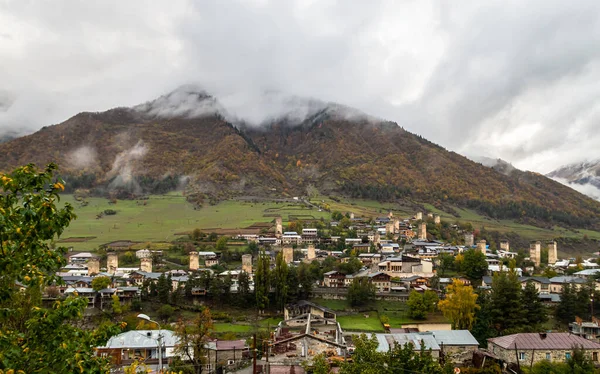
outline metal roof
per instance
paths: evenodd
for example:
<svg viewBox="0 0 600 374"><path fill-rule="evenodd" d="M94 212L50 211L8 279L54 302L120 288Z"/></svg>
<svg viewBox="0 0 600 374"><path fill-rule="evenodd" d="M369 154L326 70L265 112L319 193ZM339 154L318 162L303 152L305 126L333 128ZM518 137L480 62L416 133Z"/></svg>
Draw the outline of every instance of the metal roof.
<svg viewBox="0 0 600 374"><path fill-rule="evenodd" d="M436 330L430 332L439 345L456 345L465 346L472 345L477 346L480 344L478 342L468 330Z"/></svg>
<svg viewBox="0 0 600 374"><path fill-rule="evenodd" d="M584 338L568 333L521 333L489 339L487 340L505 349L519 349L551 349L570 350L574 346L581 346L585 349L600 349L600 344Z"/></svg>
<svg viewBox="0 0 600 374"><path fill-rule="evenodd" d="M587 283L587 280L583 278L571 276L558 276L550 279L551 284L552 283L560 283L564 284L571 283L575 283L582 284Z"/></svg>
<svg viewBox="0 0 600 374"><path fill-rule="evenodd" d="M157 342L159 331L163 336L163 343L165 347L173 347L178 343L179 339L175 336L173 331L161 329L163 330L133 330L111 337L104 348L156 348L158 343Z"/></svg>
<svg viewBox="0 0 600 374"><path fill-rule="evenodd" d="M421 350L421 343L423 343L425 349L440 350L440 346L432 335L425 335L417 333L404 333L402 334L376 334L378 345L377 352L386 352L393 348L396 343L402 346L408 343L412 343L414 347L414 350Z"/></svg>

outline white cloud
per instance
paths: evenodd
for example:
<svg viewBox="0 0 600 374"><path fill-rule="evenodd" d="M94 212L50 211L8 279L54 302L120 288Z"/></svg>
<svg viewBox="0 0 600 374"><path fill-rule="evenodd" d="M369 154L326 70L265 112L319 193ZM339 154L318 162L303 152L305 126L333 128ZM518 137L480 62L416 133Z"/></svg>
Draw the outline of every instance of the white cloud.
<svg viewBox="0 0 600 374"><path fill-rule="evenodd" d="M83 2L72 0L57 0L50 3L11 0L0 3L0 128L16 128L27 131L64 120L80 111L99 111L118 106L132 106L152 100L184 84L195 83L218 96L233 115L257 122L289 108L289 101L264 97L263 92L283 92L351 106L370 114L389 119L452 150L507 159L520 168L546 172L565 163L598 156L598 81L600 77L600 3L591 0L578 2L577 7L562 1L500 1L445 3L430 1L258 1L202 1L180 0L165 2L126 1Z"/></svg>

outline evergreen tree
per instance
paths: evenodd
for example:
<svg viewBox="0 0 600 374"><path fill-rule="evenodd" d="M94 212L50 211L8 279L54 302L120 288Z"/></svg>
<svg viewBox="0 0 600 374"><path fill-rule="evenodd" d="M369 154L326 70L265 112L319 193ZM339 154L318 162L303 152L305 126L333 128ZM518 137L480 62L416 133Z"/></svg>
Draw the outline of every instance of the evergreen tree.
<svg viewBox="0 0 600 374"><path fill-rule="evenodd" d="M569 323L575 321L576 311L576 307L577 295L574 289L568 284L564 284L560 296L560 301L555 310L555 315L558 320L565 323Z"/></svg>
<svg viewBox="0 0 600 374"><path fill-rule="evenodd" d="M287 284L288 300L293 301L298 301L300 292L299 286L298 267L289 267L288 270L287 280Z"/></svg>
<svg viewBox="0 0 600 374"><path fill-rule="evenodd" d="M210 297L213 301L217 301L222 302L223 300L222 295L223 297L223 280L218 276L214 276L211 280L209 288L209 293Z"/></svg>
<svg viewBox="0 0 600 374"><path fill-rule="evenodd" d="M233 281L230 273L227 273L227 274L223 280L222 284L222 288L223 300L226 304L231 302L231 288L233 284Z"/></svg>
<svg viewBox="0 0 600 374"><path fill-rule="evenodd" d="M250 300L250 279L249 274L244 271L242 271L239 276L238 281L238 296L237 300L240 305L245 306Z"/></svg>
<svg viewBox="0 0 600 374"><path fill-rule="evenodd" d="M474 324L471 331L474 336L482 347L487 347L487 339L498 336L496 330L492 327L491 302L491 295L485 291L477 292L478 295L477 302L481 308L476 311Z"/></svg>
<svg viewBox="0 0 600 374"><path fill-rule="evenodd" d="M539 298L539 294L532 282L528 282L525 288L521 292L521 304L525 314L526 326L534 327L546 322L548 319L546 307L543 304Z"/></svg>
<svg viewBox="0 0 600 374"><path fill-rule="evenodd" d="M494 275L492 284L491 297L491 314L493 327L499 332L509 329L517 329L522 327L526 322L525 310L522 308L521 285L515 272L511 270L508 272L500 272Z"/></svg>
<svg viewBox="0 0 600 374"><path fill-rule="evenodd" d="M301 288L299 291L299 298L307 298L312 291L313 286L316 279L315 279L311 270L313 264L309 265L301 263L298 268L298 281Z"/></svg>
<svg viewBox="0 0 600 374"><path fill-rule="evenodd" d="M361 277L359 278L354 278L348 290L347 297L349 301L351 306L362 306L375 299L376 294L376 290L374 285L368 281L367 277Z"/></svg>
<svg viewBox="0 0 600 374"><path fill-rule="evenodd" d="M158 300L163 304L167 304L168 303L170 298L171 284L168 280L164 273L163 272L158 279L157 286Z"/></svg>

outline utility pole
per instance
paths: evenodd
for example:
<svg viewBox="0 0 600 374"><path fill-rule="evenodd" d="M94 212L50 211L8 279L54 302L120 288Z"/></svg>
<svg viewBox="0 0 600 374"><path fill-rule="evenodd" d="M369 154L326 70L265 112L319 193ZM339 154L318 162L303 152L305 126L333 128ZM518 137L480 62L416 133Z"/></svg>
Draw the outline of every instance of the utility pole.
<svg viewBox="0 0 600 374"><path fill-rule="evenodd" d="M256 334L257 333L253 334L253 374L257 374L257 365L256 361L257 357L256 336Z"/></svg>

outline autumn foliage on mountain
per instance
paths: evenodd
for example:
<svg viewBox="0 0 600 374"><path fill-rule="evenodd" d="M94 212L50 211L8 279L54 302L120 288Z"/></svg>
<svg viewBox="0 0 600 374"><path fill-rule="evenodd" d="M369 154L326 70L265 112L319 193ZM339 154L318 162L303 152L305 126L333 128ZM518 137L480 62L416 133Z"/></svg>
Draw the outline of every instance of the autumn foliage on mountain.
<svg viewBox="0 0 600 374"><path fill-rule="evenodd" d="M5 171L29 163L42 164L57 162L70 190L85 188L99 194L116 194L123 197L148 193L161 193L185 185L185 192L192 199L214 201L240 195L277 196L296 196L305 194L307 187L315 188L321 193L389 201L403 199L445 206L469 207L495 218L504 218L566 226L599 228L600 203L539 174L515 170L508 176L447 150L403 129L395 123L364 117L346 118L326 109L316 112L301 122L291 123L287 120L276 120L259 127L229 123L219 112L194 118L187 116L162 117L127 108L120 108L101 113L81 113L58 125L48 126L33 134L0 144L0 169Z"/></svg>

